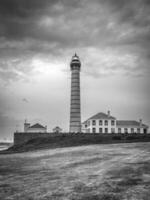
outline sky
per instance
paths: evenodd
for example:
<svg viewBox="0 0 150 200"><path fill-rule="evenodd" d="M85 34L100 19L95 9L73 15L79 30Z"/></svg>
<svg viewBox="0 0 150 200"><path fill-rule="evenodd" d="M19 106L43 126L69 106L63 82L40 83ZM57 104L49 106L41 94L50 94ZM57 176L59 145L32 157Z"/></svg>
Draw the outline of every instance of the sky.
<svg viewBox="0 0 150 200"><path fill-rule="evenodd" d="M49 132L56 126L60 126L64 131L69 131L70 93L71 76L70 65L71 58L76 51L81 61L81 105L82 121L99 112L106 112L110 110L112 115L119 119L137 120L142 119L144 123L150 125L150 82L149 78L150 74L150 0L132 0L128 1L124 0L51 0L1 0L0 3L0 140L12 140L14 131L23 131L23 124L25 119L32 124L38 122L43 125L47 125Z"/></svg>

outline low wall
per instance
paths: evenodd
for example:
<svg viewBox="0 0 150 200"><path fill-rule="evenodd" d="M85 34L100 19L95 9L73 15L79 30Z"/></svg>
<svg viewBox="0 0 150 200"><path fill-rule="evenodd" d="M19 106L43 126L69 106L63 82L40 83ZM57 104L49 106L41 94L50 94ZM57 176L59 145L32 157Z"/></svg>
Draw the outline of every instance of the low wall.
<svg viewBox="0 0 150 200"><path fill-rule="evenodd" d="M14 135L14 145L19 145L25 143L30 140L36 138L45 137L43 138L48 137L53 137L57 135L54 133L44 133L38 132L40 133L34 132L15 132Z"/></svg>
<svg viewBox="0 0 150 200"><path fill-rule="evenodd" d="M27 142L35 138L48 138L48 139L52 138L57 137L61 138L63 136L67 137L69 141L70 136L71 137L77 137L79 141L80 140L93 140L93 138L98 141L99 140L124 140L137 139L139 140L143 138L150 140L150 134L126 134L128 135L122 134L101 134L97 133L93 134L83 133L76 133L78 134L72 133L58 133L60 134L52 133L44 133L38 132L40 133L26 132L15 132L14 135L14 145L19 145Z"/></svg>

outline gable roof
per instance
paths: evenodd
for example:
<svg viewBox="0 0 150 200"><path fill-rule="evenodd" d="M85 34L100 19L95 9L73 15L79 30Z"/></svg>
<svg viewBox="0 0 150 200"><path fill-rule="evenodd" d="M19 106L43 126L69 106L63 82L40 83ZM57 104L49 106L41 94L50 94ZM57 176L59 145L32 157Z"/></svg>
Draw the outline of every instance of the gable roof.
<svg viewBox="0 0 150 200"><path fill-rule="evenodd" d="M108 116L109 115L102 112L97 113L96 115L94 115L82 123L84 124L89 120L94 119L92 120L97 119L116 119L116 118L110 115Z"/></svg>
<svg viewBox="0 0 150 200"><path fill-rule="evenodd" d="M53 130L59 130L57 129L62 130L59 126L55 126L57 127L53 128Z"/></svg>
<svg viewBox="0 0 150 200"><path fill-rule="evenodd" d="M29 127L32 128L41 128L45 129L45 127L38 123L35 124Z"/></svg>
<svg viewBox="0 0 150 200"><path fill-rule="evenodd" d="M94 115L90 118L88 119L115 119L115 117L109 115L102 112L97 113L96 115Z"/></svg>
<svg viewBox="0 0 150 200"><path fill-rule="evenodd" d="M117 120L116 123L117 126L135 126L139 127L140 126L140 122L139 122L132 120ZM149 127L147 125L143 124L142 123L142 127Z"/></svg>

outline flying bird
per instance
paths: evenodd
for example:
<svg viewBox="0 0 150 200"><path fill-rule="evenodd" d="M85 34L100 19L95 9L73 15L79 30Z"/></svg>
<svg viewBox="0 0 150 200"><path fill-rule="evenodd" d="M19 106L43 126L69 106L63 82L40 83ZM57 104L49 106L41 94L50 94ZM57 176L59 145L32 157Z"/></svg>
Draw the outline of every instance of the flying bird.
<svg viewBox="0 0 150 200"><path fill-rule="evenodd" d="M25 98L23 98L22 101L26 103L28 103L28 100Z"/></svg>

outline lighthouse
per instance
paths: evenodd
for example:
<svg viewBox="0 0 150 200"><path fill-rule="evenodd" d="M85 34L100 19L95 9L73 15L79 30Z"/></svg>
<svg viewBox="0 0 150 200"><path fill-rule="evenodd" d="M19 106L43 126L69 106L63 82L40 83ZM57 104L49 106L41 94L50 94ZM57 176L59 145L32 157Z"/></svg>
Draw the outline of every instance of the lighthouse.
<svg viewBox="0 0 150 200"><path fill-rule="evenodd" d="M80 101L80 73L81 63L79 57L75 54L72 58L70 63L71 75L71 94L70 111L70 130L68 130L72 133L73 132L78 133L76 132L81 132L81 118Z"/></svg>

